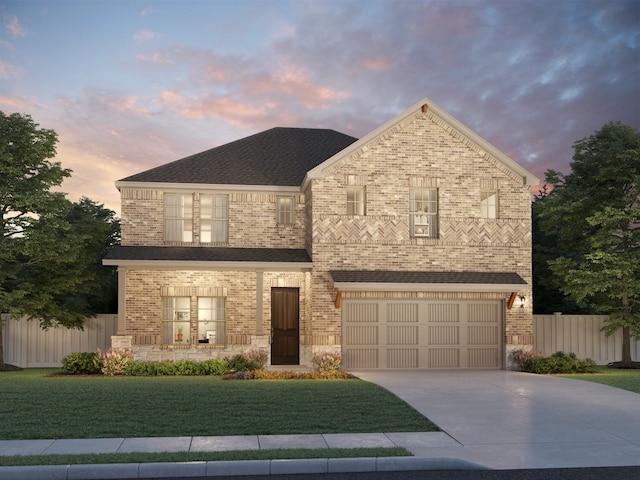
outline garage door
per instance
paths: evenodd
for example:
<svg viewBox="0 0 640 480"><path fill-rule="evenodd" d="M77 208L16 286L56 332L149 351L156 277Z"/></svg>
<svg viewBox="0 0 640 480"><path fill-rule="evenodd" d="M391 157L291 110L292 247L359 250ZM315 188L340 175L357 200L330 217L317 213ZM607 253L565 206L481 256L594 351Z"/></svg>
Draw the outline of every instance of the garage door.
<svg viewBox="0 0 640 480"><path fill-rule="evenodd" d="M378 300L344 300L342 304L343 351L345 367L351 369L364 368L387 369L447 369L502 368L501 332L502 328L502 301L444 301L422 300L418 301Z"/></svg>

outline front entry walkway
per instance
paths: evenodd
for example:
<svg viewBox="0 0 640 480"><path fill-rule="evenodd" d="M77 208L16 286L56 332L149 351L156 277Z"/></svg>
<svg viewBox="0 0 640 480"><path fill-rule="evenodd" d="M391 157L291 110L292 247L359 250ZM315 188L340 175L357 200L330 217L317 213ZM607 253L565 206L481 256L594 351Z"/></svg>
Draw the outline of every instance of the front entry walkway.
<svg viewBox="0 0 640 480"><path fill-rule="evenodd" d="M402 371L354 371L355 375L389 390L415 408L462 445L458 447L410 448L416 456L431 458L453 457L495 469L561 468L620 466L640 466L640 395L591 382L507 371Z"/></svg>

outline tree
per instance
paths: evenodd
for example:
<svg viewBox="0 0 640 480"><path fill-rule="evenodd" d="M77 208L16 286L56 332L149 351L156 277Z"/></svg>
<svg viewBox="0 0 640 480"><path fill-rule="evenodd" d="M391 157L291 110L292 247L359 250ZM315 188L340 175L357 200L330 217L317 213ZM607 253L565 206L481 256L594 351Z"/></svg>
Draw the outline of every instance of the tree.
<svg viewBox="0 0 640 480"><path fill-rule="evenodd" d="M557 171L546 172L546 182L554 188L539 206L541 230L555 238L559 255L547 262L555 279L555 286L583 307L591 307L597 312L610 315L604 333L611 334L621 328L623 333L622 359L617 366L633 366L630 347L631 338L640 338L640 131L619 123L608 123L591 136L574 143L574 154L570 174L565 176Z"/></svg>
<svg viewBox="0 0 640 480"><path fill-rule="evenodd" d="M108 275L99 271L106 247L119 239L119 226L112 213L85 198L76 205L68 201L63 193L50 191L71 174L70 170L62 168L59 162L49 162L56 154L57 134L52 130L38 128L29 115L14 114L6 115L0 111L0 222L2 229L0 240L0 312L39 320L42 329L59 326L82 328L84 319L95 314L96 297L103 287L100 282ZM0 325L0 369L5 365L2 349L2 330Z"/></svg>

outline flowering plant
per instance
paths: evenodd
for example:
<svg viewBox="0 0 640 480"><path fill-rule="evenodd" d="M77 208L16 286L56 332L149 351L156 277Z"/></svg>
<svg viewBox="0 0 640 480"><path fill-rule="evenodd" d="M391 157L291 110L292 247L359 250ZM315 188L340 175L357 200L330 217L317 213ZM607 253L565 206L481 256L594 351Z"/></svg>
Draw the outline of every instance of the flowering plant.
<svg viewBox="0 0 640 480"><path fill-rule="evenodd" d="M343 360L341 353L337 352L321 352L315 354L312 359L312 364L315 370L321 372L334 372L338 371L342 368L342 364Z"/></svg>
<svg viewBox="0 0 640 480"><path fill-rule="evenodd" d="M266 364L268 360L268 351L261 349L254 349L244 353L245 358L251 363L255 366L254 370L258 369L262 369Z"/></svg>
<svg viewBox="0 0 640 480"><path fill-rule="evenodd" d="M97 367L99 367L104 375L112 376L124 374L128 364L133 361L133 357L131 353L128 349L110 349L103 353L98 349L96 357L94 361Z"/></svg>
<svg viewBox="0 0 640 480"><path fill-rule="evenodd" d="M518 370L525 372L530 372L534 366L539 360L543 358L543 354L532 350L527 351L522 349L518 349L511 352L511 357Z"/></svg>

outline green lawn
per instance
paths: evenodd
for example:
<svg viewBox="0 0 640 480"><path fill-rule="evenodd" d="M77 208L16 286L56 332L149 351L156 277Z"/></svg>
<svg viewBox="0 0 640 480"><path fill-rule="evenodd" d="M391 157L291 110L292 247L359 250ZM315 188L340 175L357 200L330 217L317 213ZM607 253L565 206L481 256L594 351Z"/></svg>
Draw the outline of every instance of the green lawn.
<svg viewBox="0 0 640 480"><path fill-rule="evenodd" d="M380 387L360 380L245 380L225 381L218 377L46 377L53 369L28 369L20 372L0 372L0 439L100 438L109 437L202 436L268 434L389 432L404 431L438 431L437 427L404 402Z"/></svg>
<svg viewBox="0 0 640 480"><path fill-rule="evenodd" d="M640 394L640 369L620 369L603 366L596 367L597 373L591 374L568 374L558 375L562 377L595 382L626 390Z"/></svg>

